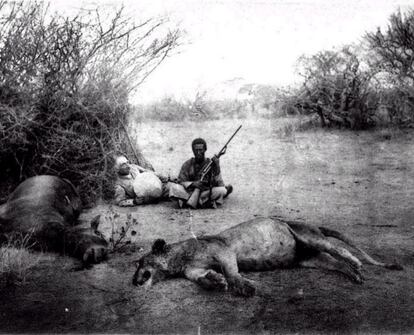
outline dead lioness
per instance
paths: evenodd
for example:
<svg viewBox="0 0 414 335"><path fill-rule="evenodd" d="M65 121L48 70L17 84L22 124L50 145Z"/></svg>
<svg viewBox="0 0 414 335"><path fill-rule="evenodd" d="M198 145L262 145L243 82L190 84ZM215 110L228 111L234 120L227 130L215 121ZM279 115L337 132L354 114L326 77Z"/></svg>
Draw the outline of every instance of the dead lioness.
<svg viewBox="0 0 414 335"><path fill-rule="evenodd" d="M327 237L334 237L357 249L368 263L391 269L403 269L398 264L388 264L376 261L340 233L330 229L314 227L297 222L289 222L274 218L256 218L226 230L217 235L191 239L169 245L165 241L160 239L155 241L150 252L138 260L138 266L133 278L133 284L149 286L167 278L178 277L184 277L199 284L206 289L218 289L227 290L228 287L240 295L250 296L255 294L255 287L253 283L240 275L239 271L260 271L295 266L313 267L324 268L341 272L360 284L363 279L360 271L362 262L343 247L335 246L328 241Z"/></svg>
<svg viewBox="0 0 414 335"><path fill-rule="evenodd" d="M107 252L107 242L97 231L97 220L93 220L95 226L88 228L80 227L78 219L81 211L81 200L75 188L70 181L55 176L41 175L26 179L10 195L7 202L0 206L0 242L6 242L14 239L16 235L27 238L31 246L36 249L60 252L78 258L87 264L100 262L106 258Z"/></svg>

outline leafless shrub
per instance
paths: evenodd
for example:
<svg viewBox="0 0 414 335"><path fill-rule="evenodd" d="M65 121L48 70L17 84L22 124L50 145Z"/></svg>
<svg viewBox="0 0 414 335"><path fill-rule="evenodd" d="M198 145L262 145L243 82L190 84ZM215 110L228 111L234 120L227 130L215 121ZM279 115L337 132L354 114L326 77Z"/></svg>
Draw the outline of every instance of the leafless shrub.
<svg viewBox="0 0 414 335"><path fill-rule="evenodd" d="M354 46L346 46L338 51L323 51L310 56L304 56L299 59L299 67L304 80L303 87L299 91L296 100L295 107L319 115L322 126L330 125L355 129L362 129L373 126L372 117L379 104L376 94L375 85L375 70L369 69L364 59L364 55L362 51Z"/></svg>
<svg viewBox="0 0 414 335"><path fill-rule="evenodd" d="M382 81L383 87L381 94L381 106L387 110L392 124L401 125L412 125L414 121L414 91L413 87L414 83L414 10L410 9L404 14L399 11L397 11L390 16L387 28L385 29L378 28L375 32L369 32L365 35L365 39L371 51L370 60L371 67L378 69Z"/></svg>
<svg viewBox="0 0 414 335"><path fill-rule="evenodd" d="M304 79L302 87L285 99L284 109L287 111L318 115L322 126L336 126L357 129L362 129L377 125L383 126L387 124L412 127L414 122L414 55L414 10L410 9L404 15L400 10L391 15L386 29L379 28L374 32L368 32L358 46L346 46L337 51L322 51L310 56L304 56L299 59L299 70Z"/></svg>
<svg viewBox="0 0 414 335"><path fill-rule="evenodd" d="M148 19L138 23L127 17L123 7L111 14L96 10L81 11L73 17L65 17L57 14L51 15L45 2L11 2L0 0L0 94L0 179L11 178L16 183L29 176L37 174L52 174L68 178L78 187L85 203L92 203L96 198L110 193L111 169L111 155L118 152L124 152L141 165L151 167L140 153L136 151L126 132L130 115L129 94L141 84L178 45L180 33L177 29L168 29L166 19Z"/></svg>
<svg viewBox="0 0 414 335"><path fill-rule="evenodd" d="M109 249L111 253L124 251L127 246L131 245L131 241L132 237L136 235L136 230L138 222L136 218L133 218L131 213L127 214L124 220L122 219L120 214L110 207L108 212L105 215L105 221L110 223L110 235L108 239L109 245Z"/></svg>

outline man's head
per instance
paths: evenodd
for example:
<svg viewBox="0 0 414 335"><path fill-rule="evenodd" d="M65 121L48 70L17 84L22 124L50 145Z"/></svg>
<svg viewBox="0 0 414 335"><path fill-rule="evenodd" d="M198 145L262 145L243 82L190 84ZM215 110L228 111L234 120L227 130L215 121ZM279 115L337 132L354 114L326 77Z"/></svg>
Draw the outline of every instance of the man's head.
<svg viewBox="0 0 414 335"><path fill-rule="evenodd" d="M128 175L130 172L130 168L128 159L124 156L118 156L115 160L115 171L120 175Z"/></svg>
<svg viewBox="0 0 414 335"><path fill-rule="evenodd" d="M204 139L201 138L197 138L192 141L192 150L194 154L196 161L204 161L205 155L205 153L207 149L207 145Z"/></svg>

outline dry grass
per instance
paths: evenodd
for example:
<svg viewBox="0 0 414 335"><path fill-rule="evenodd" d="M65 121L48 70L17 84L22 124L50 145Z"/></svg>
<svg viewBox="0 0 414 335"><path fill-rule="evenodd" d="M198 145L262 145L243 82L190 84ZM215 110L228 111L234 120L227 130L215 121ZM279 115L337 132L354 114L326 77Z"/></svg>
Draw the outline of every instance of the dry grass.
<svg viewBox="0 0 414 335"><path fill-rule="evenodd" d="M294 142L279 138L275 135L285 122L291 122L291 119L226 120L199 122L143 122L135 125L137 139L159 173L178 173L182 163L192 155L191 139L202 136L208 143L207 156L213 156L239 124L244 125L221 159L224 182L233 184L234 191L221 208L195 211L177 209L169 202L130 208L114 207L119 216L116 220L117 227L124 224L129 213L139 221L132 243L138 250L111 254L107 262L95 266L87 271L69 271L73 263L68 257L61 258L47 266L38 265L27 280L11 294L3 293L0 308L0 324L3 333L151 333L176 334L199 333L222 334L294 333L377 334L412 333L414 328L413 310L414 292L413 244L414 174L414 133L405 133L380 142L376 131L359 132L315 129L305 132L294 132ZM289 269L273 271L243 273L247 278L256 282L260 290L255 297L247 300L228 293L205 291L190 281L182 279L167 280L148 289L131 285L137 259L150 249L154 239L163 238L169 243L191 238L192 232L197 235L211 235L251 218L277 214L291 220L303 220L312 225L322 225L345 233L376 258L388 262L397 257L406 268L403 272L387 271L368 265L363 269L366 282L362 285L355 285L333 272L308 269ZM102 221L98 229L110 238L112 229L111 223L104 220L110 205L102 204L81 214L86 226L91 218L101 213ZM302 299L296 299L302 288Z"/></svg>
<svg viewBox="0 0 414 335"><path fill-rule="evenodd" d="M33 255L26 249L11 247L7 246L0 248L0 278L5 279L6 284L7 286L12 285L19 282L24 282L29 271L37 262L33 262L33 258L37 258L39 255Z"/></svg>
<svg viewBox="0 0 414 335"><path fill-rule="evenodd" d="M320 127L320 123L316 115L312 115L310 116L296 116L278 119L278 126L275 131L274 136L279 139L289 140L294 138L295 134L299 132L303 132L312 129L316 129Z"/></svg>
<svg viewBox="0 0 414 335"><path fill-rule="evenodd" d="M48 259L50 257L38 252L34 253L29 250L29 239L28 235L23 237L18 237L11 240L0 248L0 282L8 286L13 286L20 283L24 283L31 270L42 260Z"/></svg>

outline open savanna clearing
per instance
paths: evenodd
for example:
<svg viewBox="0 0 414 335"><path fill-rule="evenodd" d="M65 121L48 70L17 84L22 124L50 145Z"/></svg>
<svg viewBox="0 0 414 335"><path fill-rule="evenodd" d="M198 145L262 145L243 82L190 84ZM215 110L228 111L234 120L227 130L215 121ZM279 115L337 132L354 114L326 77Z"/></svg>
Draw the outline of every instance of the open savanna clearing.
<svg viewBox="0 0 414 335"><path fill-rule="evenodd" d="M23 284L13 289L1 288L0 332L71 332L162 333L271 333L280 332L397 333L414 331L414 271L413 267L414 255L414 137L412 131L382 130L359 132L336 130L310 130L295 132L295 119L255 120L221 120L201 122L145 122L136 124L135 133L140 148L156 170L165 174L177 175L182 162L191 156L191 140L196 137L204 137L208 144L208 157L218 151L239 124L244 125L221 160L224 181L234 186L234 192L222 207L215 210L199 210L177 209L169 202L130 208L113 208L121 214L120 223L129 213L138 220L132 247L125 252L112 254L108 262L94 266L91 270L71 271L76 261L62 256L57 256L40 261ZM242 274L256 283L259 293L253 298L238 297L231 293L209 292L184 279L176 279L163 282L147 290L131 285L136 260L149 249L154 239L162 237L171 243L197 235L212 234L253 217L274 215L293 220L302 220L310 224L337 229L347 234L375 258L385 261L398 261L406 268L400 272L384 270L367 264L363 270L366 281L361 285L355 284L339 274L320 270L292 269ZM102 204L83 213L83 219L88 220L98 213L106 214L110 206ZM104 231L111 231L111 222L104 222Z"/></svg>

